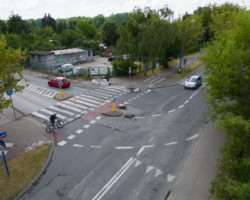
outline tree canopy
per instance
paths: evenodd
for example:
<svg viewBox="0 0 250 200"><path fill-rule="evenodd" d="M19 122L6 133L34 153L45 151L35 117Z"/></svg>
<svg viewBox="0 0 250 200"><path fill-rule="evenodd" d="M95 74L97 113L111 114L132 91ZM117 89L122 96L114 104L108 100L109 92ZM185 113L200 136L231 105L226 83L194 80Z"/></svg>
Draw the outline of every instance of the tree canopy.
<svg viewBox="0 0 250 200"><path fill-rule="evenodd" d="M23 78L22 73L21 73L23 69L20 65L20 60L25 59L25 52L23 52L19 49L15 50L10 47L8 49L4 36L2 36L0 42L0 111L1 113L3 109L8 107L11 103L11 99L6 99L5 94L6 92L10 90L14 90L14 92L21 92L24 87L16 84L21 80L22 76ZM14 75L18 74L20 78L18 78Z"/></svg>

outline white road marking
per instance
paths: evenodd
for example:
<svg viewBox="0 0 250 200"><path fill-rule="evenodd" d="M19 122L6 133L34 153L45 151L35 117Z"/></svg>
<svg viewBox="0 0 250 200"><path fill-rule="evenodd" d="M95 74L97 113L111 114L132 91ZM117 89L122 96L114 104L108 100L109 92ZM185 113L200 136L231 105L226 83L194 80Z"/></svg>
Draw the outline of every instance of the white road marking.
<svg viewBox="0 0 250 200"><path fill-rule="evenodd" d="M76 104L75 102L67 101L62 101L67 104L69 104L62 107L65 107L78 112L82 112L82 111L78 109L77 108L85 109L87 109L87 107L82 105ZM68 106L69 105L75 106L73 107L69 106ZM76 107L77 107L76 109L75 107Z"/></svg>
<svg viewBox="0 0 250 200"><path fill-rule="evenodd" d="M90 123L91 124L95 124L97 122L95 120L91 120Z"/></svg>
<svg viewBox="0 0 250 200"><path fill-rule="evenodd" d="M65 113L72 116L73 114L74 116L74 113L60 109L60 108L53 106L49 106L48 108L55 110L59 112Z"/></svg>
<svg viewBox="0 0 250 200"><path fill-rule="evenodd" d="M142 162L138 160L137 159L134 167L137 167L142 164Z"/></svg>
<svg viewBox="0 0 250 200"><path fill-rule="evenodd" d="M175 142L167 143L165 143L165 146L170 146L171 145L178 144L178 142L176 140Z"/></svg>
<svg viewBox="0 0 250 200"><path fill-rule="evenodd" d="M48 121L50 121L49 117L48 117L37 112L33 112L32 115L34 115L40 118L42 118Z"/></svg>
<svg viewBox="0 0 250 200"><path fill-rule="evenodd" d="M200 136L198 135L200 134L196 134L188 138L186 138L187 141L192 140Z"/></svg>
<svg viewBox="0 0 250 200"><path fill-rule="evenodd" d="M156 84L164 80L165 79L167 78L163 78L155 82L153 83Z"/></svg>
<svg viewBox="0 0 250 200"><path fill-rule="evenodd" d="M102 102L94 100L91 99L78 96L75 96L75 97L85 101L87 101L91 103L93 103L99 105L104 101L100 101Z"/></svg>
<svg viewBox="0 0 250 200"><path fill-rule="evenodd" d="M82 110L75 108L71 106L66 105L62 103L57 103L55 104L66 108L77 112L81 112ZM74 104L73 101L72 104ZM66 104L66 101L65 102ZM68 101L67 102L68 104Z"/></svg>
<svg viewBox="0 0 250 200"><path fill-rule="evenodd" d="M94 119L99 120L103 118L100 116L98 116Z"/></svg>
<svg viewBox="0 0 250 200"><path fill-rule="evenodd" d="M15 143L5 143L6 147L12 147L14 144Z"/></svg>
<svg viewBox="0 0 250 200"><path fill-rule="evenodd" d="M82 129L78 129L75 133L80 134L84 131Z"/></svg>
<svg viewBox="0 0 250 200"><path fill-rule="evenodd" d="M146 117L134 117L137 119L141 119Z"/></svg>
<svg viewBox="0 0 250 200"><path fill-rule="evenodd" d="M141 147L147 148L151 148L155 146L156 145L145 145Z"/></svg>
<svg viewBox="0 0 250 200"><path fill-rule="evenodd" d="M98 146L92 145L91 148L101 148L101 146Z"/></svg>
<svg viewBox="0 0 250 200"><path fill-rule="evenodd" d="M175 109L171 110L167 112L169 113L175 112Z"/></svg>
<svg viewBox="0 0 250 200"><path fill-rule="evenodd" d="M154 117L161 116L163 114L154 114L156 115L151 115Z"/></svg>
<svg viewBox="0 0 250 200"><path fill-rule="evenodd" d="M149 172L155 168L152 166L147 166L145 173L147 174Z"/></svg>
<svg viewBox="0 0 250 200"><path fill-rule="evenodd" d="M143 152L145 148L143 147L141 147L137 153L136 156L138 156Z"/></svg>
<svg viewBox="0 0 250 200"><path fill-rule="evenodd" d="M190 101L188 100L187 100L183 103L186 104Z"/></svg>
<svg viewBox="0 0 250 200"><path fill-rule="evenodd" d="M83 145L77 144L73 144L74 147L81 147L81 148L85 146Z"/></svg>
<svg viewBox="0 0 250 200"><path fill-rule="evenodd" d="M83 101L72 98L71 100L79 103L90 107L97 107L97 105L93 104ZM87 107L84 108L87 109Z"/></svg>
<svg viewBox="0 0 250 200"><path fill-rule="evenodd" d="M9 152L5 150L2 152L4 152L4 156L5 155Z"/></svg>
<svg viewBox="0 0 250 200"><path fill-rule="evenodd" d="M87 129L88 128L91 126L88 124L84 125L83 127Z"/></svg>
<svg viewBox="0 0 250 200"><path fill-rule="evenodd" d="M124 102L124 104L129 104L129 102Z"/></svg>
<svg viewBox="0 0 250 200"><path fill-rule="evenodd" d="M146 82L147 82L156 77L154 76L153 76L145 80L143 81Z"/></svg>
<svg viewBox="0 0 250 200"><path fill-rule="evenodd" d="M156 172L154 177L156 178L157 177L162 174L164 173L160 170L158 169L156 169Z"/></svg>
<svg viewBox="0 0 250 200"><path fill-rule="evenodd" d="M167 181L170 182L174 180L175 178L175 176L168 174L167 177Z"/></svg>
<svg viewBox="0 0 250 200"><path fill-rule="evenodd" d="M70 139L73 139L77 136L73 135L71 135L66 138Z"/></svg>
<svg viewBox="0 0 250 200"><path fill-rule="evenodd" d="M119 150L120 149L124 150L122 149L134 149L134 147L128 146L118 146L114 148Z"/></svg>
<svg viewBox="0 0 250 200"><path fill-rule="evenodd" d="M184 105L182 105L178 107L180 109L184 107Z"/></svg>
<svg viewBox="0 0 250 200"><path fill-rule="evenodd" d="M151 143L154 138L153 136L148 142L149 143Z"/></svg>
<svg viewBox="0 0 250 200"><path fill-rule="evenodd" d="M92 199L93 200L100 200L107 192L117 181L128 169L136 160L136 158L131 157L123 166L107 183Z"/></svg>
<svg viewBox="0 0 250 200"><path fill-rule="evenodd" d="M66 141L62 141L56 144L59 144L57 145L64 146L67 142Z"/></svg>
<svg viewBox="0 0 250 200"><path fill-rule="evenodd" d="M55 113L53 112L52 112L44 108L39 111L41 111L52 115ZM58 117L62 119L65 119L68 118L60 114L57 114L57 118Z"/></svg>

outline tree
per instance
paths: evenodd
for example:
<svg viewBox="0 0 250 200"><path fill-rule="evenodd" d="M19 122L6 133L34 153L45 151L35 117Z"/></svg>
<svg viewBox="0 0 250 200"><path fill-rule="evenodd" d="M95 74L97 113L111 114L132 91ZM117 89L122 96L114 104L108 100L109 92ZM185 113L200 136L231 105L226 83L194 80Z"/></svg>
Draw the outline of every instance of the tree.
<svg viewBox="0 0 250 200"><path fill-rule="evenodd" d="M7 99L6 99L4 95L5 95L6 91L13 90L15 91L13 92L21 92L24 88L24 86L17 85L17 84L23 77L22 73L21 73L23 68L20 65L20 60L27 58L24 55L25 52L23 52L19 49L15 50L10 47L8 49L7 47L4 35L3 37L2 35L0 42L0 94L0 112L2 112L4 108L8 108L12 101L13 100ZM18 79L16 75L20 75Z"/></svg>
<svg viewBox="0 0 250 200"><path fill-rule="evenodd" d="M212 182L214 199L233 199L237 200L250 198L250 148L250 59L250 12L242 9L238 13L234 13L232 18L227 11L219 13L224 19L215 18L220 21L215 24L219 24L226 19L230 20L224 25L225 31L218 26L214 26L215 35L215 39L204 51L202 58L205 65L205 71L207 78L205 79L206 85L205 91L208 93L207 100L211 108L209 113L211 120L217 120L219 124L219 128L226 134L227 141L224 147L222 157L218 164L219 168L216 178Z"/></svg>
<svg viewBox="0 0 250 200"><path fill-rule="evenodd" d="M98 15L93 18L93 22L96 28L99 29L105 21L105 17L101 14Z"/></svg>
<svg viewBox="0 0 250 200"><path fill-rule="evenodd" d="M6 34L7 32L7 27L6 23L2 20L0 20L0 34Z"/></svg>
<svg viewBox="0 0 250 200"><path fill-rule="evenodd" d="M44 27L49 26L55 31L56 31L56 20L49 15L51 14L46 15L46 13L42 19L42 28L46 28Z"/></svg>
<svg viewBox="0 0 250 200"><path fill-rule="evenodd" d="M83 39L80 33L74 30L69 29L65 29L59 36L62 47L69 48L73 47L74 42L80 39Z"/></svg>
<svg viewBox="0 0 250 200"><path fill-rule="evenodd" d="M102 27L102 41L108 46L114 45L114 46L116 45L116 41L117 41L119 37L118 30L118 24L114 22L105 22Z"/></svg>
<svg viewBox="0 0 250 200"><path fill-rule="evenodd" d="M89 23L91 22L84 20L86 21L81 21L76 24L76 28L82 33L84 37L88 39L92 39L94 38L96 33L96 29L94 25L95 24Z"/></svg>
<svg viewBox="0 0 250 200"><path fill-rule="evenodd" d="M16 15L15 15L12 13L7 23L8 23L8 32L11 33L20 35L20 34L24 32L24 33L28 33L28 24L23 20L21 18L18 14Z"/></svg>

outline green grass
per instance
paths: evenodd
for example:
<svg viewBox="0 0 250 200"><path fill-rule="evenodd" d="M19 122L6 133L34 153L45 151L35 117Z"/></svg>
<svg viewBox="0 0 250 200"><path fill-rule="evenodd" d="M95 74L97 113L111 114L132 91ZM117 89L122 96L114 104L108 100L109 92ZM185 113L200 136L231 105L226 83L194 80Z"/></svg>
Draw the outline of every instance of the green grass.
<svg viewBox="0 0 250 200"><path fill-rule="evenodd" d="M22 153L21 155L8 161L7 162L8 167L10 175L9 178L7 174L4 163L1 164L0 169L0 189L1 187L0 194L1 200L11 200L18 196L18 194L22 192L31 182L35 177L42 169L44 165L47 160L51 150L51 146L47 144L44 144L30 151Z"/></svg>

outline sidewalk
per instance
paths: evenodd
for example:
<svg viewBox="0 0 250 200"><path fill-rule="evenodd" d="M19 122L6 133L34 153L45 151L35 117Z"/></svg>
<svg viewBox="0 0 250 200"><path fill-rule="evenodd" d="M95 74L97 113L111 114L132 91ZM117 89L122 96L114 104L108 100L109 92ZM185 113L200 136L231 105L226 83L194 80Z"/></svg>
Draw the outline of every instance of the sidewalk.
<svg viewBox="0 0 250 200"><path fill-rule="evenodd" d="M52 137L45 132L45 128L40 123L33 119L29 117L25 116L17 111L15 111L16 117L15 121L15 116L12 108L6 108L0 116L0 132L7 132L7 137L2 139L6 144L7 142L7 147L2 147L5 152L6 158L8 160L18 156L23 152L28 151L43 143L52 143ZM4 163L3 162L2 155L0 159L0 164Z"/></svg>

